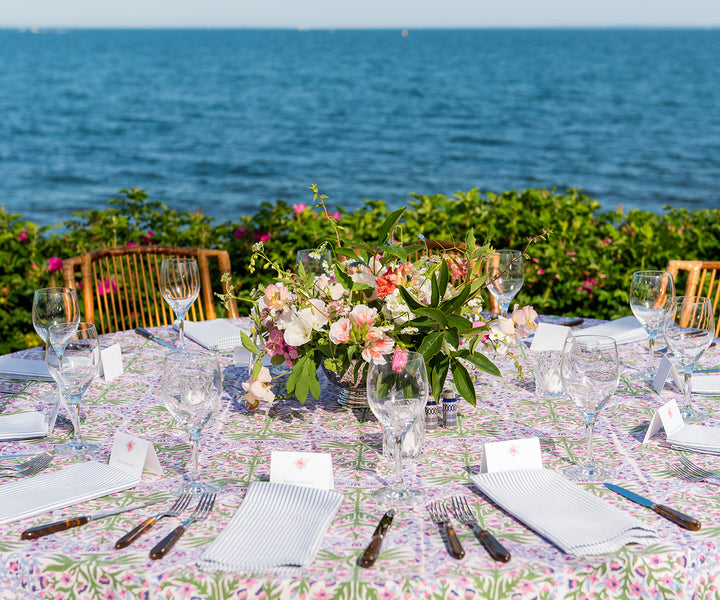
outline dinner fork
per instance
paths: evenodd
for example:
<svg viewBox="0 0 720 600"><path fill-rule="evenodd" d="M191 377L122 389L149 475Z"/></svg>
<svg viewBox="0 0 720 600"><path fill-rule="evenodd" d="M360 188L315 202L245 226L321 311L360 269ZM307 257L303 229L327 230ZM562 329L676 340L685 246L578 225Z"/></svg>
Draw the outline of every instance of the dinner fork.
<svg viewBox="0 0 720 600"><path fill-rule="evenodd" d="M473 514L467 501L464 496L454 496L451 500L452 504L451 506L453 514L459 522L470 527L475 535L493 559L502 562L507 562L512 558L510 554L498 540L487 530L482 528Z"/></svg>
<svg viewBox="0 0 720 600"><path fill-rule="evenodd" d="M179 495L169 510L160 512L155 515L148 518L118 540L115 545L115 549L121 549L126 547L139 537L144 532L148 530L159 520L165 517L177 517L186 509L192 498L192 492L186 491Z"/></svg>
<svg viewBox="0 0 720 600"><path fill-rule="evenodd" d="M0 477L25 477L35 475L47 467L53 459L54 457L48 453L42 453L25 462L18 465L3 467L0 470Z"/></svg>
<svg viewBox="0 0 720 600"><path fill-rule="evenodd" d="M457 536L444 504L442 501L435 501L426 506L433 522L437 524L440 528L445 530L446 536L448 543L448 552L454 558L459 560L464 557L465 552Z"/></svg>
<svg viewBox="0 0 720 600"><path fill-rule="evenodd" d="M158 559L164 557L191 524L197 521L204 520L208 516L212 509L216 498L216 493L212 492L205 492L202 495L196 507L190 517L172 531L153 547L150 553L151 559Z"/></svg>
<svg viewBox="0 0 720 600"><path fill-rule="evenodd" d="M681 454L680 460L684 468L681 471L691 478L695 480L709 479L714 480L720 480L720 474L715 473L705 469L694 463L689 459L682 455ZM682 468L675 466L674 470L677 472Z"/></svg>

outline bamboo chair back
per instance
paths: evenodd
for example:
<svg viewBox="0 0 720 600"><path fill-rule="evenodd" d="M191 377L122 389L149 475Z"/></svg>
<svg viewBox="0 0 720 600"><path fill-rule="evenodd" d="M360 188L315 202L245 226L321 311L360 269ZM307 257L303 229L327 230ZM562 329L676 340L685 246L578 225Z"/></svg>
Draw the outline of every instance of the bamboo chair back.
<svg viewBox="0 0 720 600"><path fill-rule="evenodd" d="M217 319L211 276L211 271L219 278L225 273L231 274L229 254L223 250L175 247L171 246L134 246L107 248L63 260L63 274L65 286L77 289L82 296L82 308L85 321L95 323L100 333L128 330L137 327L156 327L171 324L174 319L174 313L164 300L160 291L160 274L162 259L174 257L191 257L197 260L201 283L201 290L197 300L192 305L186 318L192 321ZM233 318L239 317L235 300L230 300L226 316ZM217 267L210 268L210 259L217 260ZM224 282L218 291L227 292ZM80 278L79 283L75 271L79 268Z"/></svg>
<svg viewBox="0 0 720 600"><path fill-rule="evenodd" d="M700 296L710 298L715 320L715 336L720 335L720 261L694 261L670 260L666 270L672 274L675 282L676 292L680 296L680 285L678 281L684 279L685 283L683 295L688 296Z"/></svg>
<svg viewBox="0 0 720 600"><path fill-rule="evenodd" d="M464 255L466 247L465 242L458 242L435 240L425 240L423 243L426 247L408 256L408 259L413 262L417 261L423 255L431 256L447 254L448 255ZM500 307L493 295L488 292L483 292L486 307L489 312L500 313Z"/></svg>

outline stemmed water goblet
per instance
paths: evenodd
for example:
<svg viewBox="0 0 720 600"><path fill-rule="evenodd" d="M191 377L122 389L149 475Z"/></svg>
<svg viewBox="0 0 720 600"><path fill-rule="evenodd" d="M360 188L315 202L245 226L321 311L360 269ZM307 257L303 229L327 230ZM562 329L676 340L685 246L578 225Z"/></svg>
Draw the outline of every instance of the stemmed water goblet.
<svg viewBox="0 0 720 600"><path fill-rule="evenodd" d="M197 494L207 491L217 491L220 487L200 480L198 458L200 437L205 426L216 417L222 389L222 381L220 367L216 356L213 352L201 351L175 350L165 355L162 378L162 396L164 405L190 437L192 470L186 478L185 490Z"/></svg>
<svg viewBox="0 0 720 600"><path fill-rule="evenodd" d="M299 269L301 265L305 273L315 276L319 276L326 273L331 272L332 255L327 248L320 249L301 249L296 252L296 265Z"/></svg>
<svg viewBox="0 0 720 600"><path fill-rule="evenodd" d="M72 288L61 287L39 288L34 292L32 310L32 319L34 328L44 343L48 343L48 329L52 324L80 323L79 305L76 293Z"/></svg>
<svg viewBox="0 0 720 600"><path fill-rule="evenodd" d="M179 322L179 334L178 345L180 349L185 349L184 330L184 321L188 311L198 296L200 289L200 279L198 265L196 259L180 257L164 259L161 264L160 286L162 296L173 310Z"/></svg>
<svg viewBox="0 0 720 600"><path fill-rule="evenodd" d="M74 432L73 440L56 448L59 454L76 455L89 455L99 448L99 444L87 442L82 437L80 431L80 407L84 393L98 375L100 363L100 351L98 335L94 323L60 323L48 327L48 342L46 346L46 361L50 373L57 383L64 399L69 406Z"/></svg>
<svg viewBox="0 0 720 600"><path fill-rule="evenodd" d="M694 296L678 296L671 301L665 316L663 334L666 342L673 355L681 366L684 377L684 402L680 412L685 421L701 421L707 416L703 413L698 411L692 406L691 389L691 380L695 364L713 341L715 326L712 303L709 298Z"/></svg>
<svg viewBox="0 0 720 600"><path fill-rule="evenodd" d="M524 261L521 251L507 250L497 250L488 256L484 263L484 272L487 276L487 288L499 304L501 315L506 317L511 302L522 287L524 280Z"/></svg>
<svg viewBox="0 0 720 600"><path fill-rule="evenodd" d="M654 352L655 341L658 333L662 331L666 312L675 294L673 278L670 273L662 271L638 271L633 274L630 292L630 306L633 313L648 334L648 363L647 371L650 377L653 376L655 367Z"/></svg>
<svg viewBox="0 0 720 600"><path fill-rule="evenodd" d="M586 430L587 455L585 464L566 468L563 472L572 479L580 481L603 481L614 474L614 469L597 466L594 461L593 442L594 428L598 414L607 403L617 388L619 380L619 361L616 341L611 337L595 335L578 335L567 339L564 346L561 363L561 378L564 390L579 410Z"/></svg>
<svg viewBox="0 0 720 600"><path fill-rule="evenodd" d="M402 447L403 439L419 416L424 413L429 393L429 385L423 356L418 353L399 350L393 355L385 355L381 364L372 363L369 368L367 378L367 393L368 403L373 413L380 422L383 429L394 441L395 482L375 492L375 496L391 503L401 504L411 502L422 497L422 490L411 489L405 484L402 474Z"/></svg>

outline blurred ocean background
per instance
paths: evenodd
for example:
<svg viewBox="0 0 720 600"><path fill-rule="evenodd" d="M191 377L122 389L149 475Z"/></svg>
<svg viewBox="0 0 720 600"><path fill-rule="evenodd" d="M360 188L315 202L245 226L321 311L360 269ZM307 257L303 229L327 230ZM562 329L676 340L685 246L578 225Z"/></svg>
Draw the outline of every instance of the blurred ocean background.
<svg viewBox="0 0 720 600"><path fill-rule="evenodd" d="M77 209L104 208L121 187L143 187L152 199L183 210L199 208L221 222L254 212L262 201L311 202L310 184L316 182L334 206L355 209L366 199L382 199L392 208L407 203L410 192L448 195L473 188L492 192L529 187L584 190L607 210L639 208L660 213L665 205L690 208L720 208L720 30L543 29L535 30L409 30L306 31L276 30L136 30L0 31L0 206L45 225L59 223Z"/></svg>

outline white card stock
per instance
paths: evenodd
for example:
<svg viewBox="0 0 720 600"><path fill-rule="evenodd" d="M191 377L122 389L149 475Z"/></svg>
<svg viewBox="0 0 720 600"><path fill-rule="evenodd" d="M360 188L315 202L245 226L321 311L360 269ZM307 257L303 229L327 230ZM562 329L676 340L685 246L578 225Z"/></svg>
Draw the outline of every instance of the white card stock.
<svg viewBox="0 0 720 600"><path fill-rule="evenodd" d="M105 380L105 381L109 381L123 374L124 368L122 358L121 348L119 344L115 344L105 349L101 350L101 373Z"/></svg>
<svg viewBox="0 0 720 600"><path fill-rule="evenodd" d="M109 462L110 466L134 476L139 480L144 469L161 476L163 472L153 445L148 441L124 432L117 432L114 439Z"/></svg>
<svg viewBox="0 0 720 600"><path fill-rule="evenodd" d="M310 452L280 451L272 451L271 458L270 483L282 483L328 490L334 487L332 462L330 454Z"/></svg>
<svg viewBox="0 0 720 600"><path fill-rule="evenodd" d="M484 451L481 466L481 473L495 473L509 471L532 469L542 469L542 457L540 447L539 438L532 437L484 444Z"/></svg>
<svg viewBox="0 0 720 600"><path fill-rule="evenodd" d="M679 407L674 399L672 399L657 410L651 422L642 443L646 443L654 434L658 432L661 426L665 429L666 435L669 437L684 427L684 422L680 413Z"/></svg>
<svg viewBox="0 0 720 600"><path fill-rule="evenodd" d="M660 395L669 374L671 375L677 386L682 390L684 385L674 366L667 356L663 356L657 370L653 383L653 389Z"/></svg>
<svg viewBox="0 0 720 600"><path fill-rule="evenodd" d="M571 328L565 326L546 323L539 323L529 349L535 352L556 351L562 351L566 340L568 336L572 336L572 332Z"/></svg>

